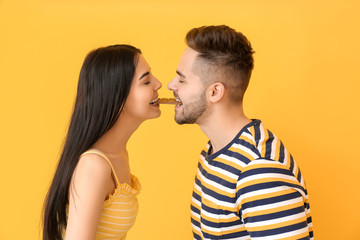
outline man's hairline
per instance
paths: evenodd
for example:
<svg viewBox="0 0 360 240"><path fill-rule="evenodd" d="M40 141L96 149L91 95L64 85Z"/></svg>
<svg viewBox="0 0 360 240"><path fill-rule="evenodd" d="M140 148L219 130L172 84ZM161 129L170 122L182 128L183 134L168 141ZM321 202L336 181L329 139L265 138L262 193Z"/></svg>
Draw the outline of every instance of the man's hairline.
<svg viewBox="0 0 360 240"><path fill-rule="evenodd" d="M218 82L224 84L224 81L207 81L202 78L206 78L210 73L212 78L215 73L216 75L219 70L221 70L219 67L214 64L207 62L207 60L200 55L201 53L195 50L193 50L197 52L192 69L193 73L197 75L200 79L202 83L203 83L205 87L209 86L211 84ZM205 65L204 69L198 69L201 68L200 64L201 64ZM206 71L206 77L202 72L202 71ZM208 71L207 70L209 70L211 71Z"/></svg>
<svg viewBox="0 0 360 240"><path fill-rule="evenodd" d="M221 72L226 70L222 69L218 69L220 68L214 64L207 62L206 59L202 58L200 54L202 54L201 53L193 49L193 50L197 52L192 69L193 73L197 75L204 86L206 89L210 84L220 83L224 85L226 90L228 84L225 82L230 81L235 81L233 80L225 80L226 77L222 78L220 79L222 80L215 80L209 81L203 80L202 73L201 75L201 70L197 70L194 68L198 67L199 64L203 64L206 65L206 68L212 69L211 71L219 71ZM247 90L245 90L241 99L238 103L242 104L243 102L243 98L246 91ZM213 67L214 68L218 70L213 70ZM219 67L222 68L223 68L223 66ZM219 73L214 73L217 74Z"/></svg>

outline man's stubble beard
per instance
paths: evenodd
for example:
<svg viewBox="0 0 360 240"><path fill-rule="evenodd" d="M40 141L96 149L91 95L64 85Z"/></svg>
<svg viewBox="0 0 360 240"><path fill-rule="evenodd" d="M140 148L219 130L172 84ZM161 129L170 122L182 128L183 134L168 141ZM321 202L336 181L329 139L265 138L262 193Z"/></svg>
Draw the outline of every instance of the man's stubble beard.
<svg viewBox="0 0 360 240"><path fill-rule="evenodd" d="M183 108L182 115L180 116L177 114L175 114L175 122L181 125L184 124L193 124L203 115L207 108L205 91L204 90L197 100L186 105L186 110L184 104L182 108Z"/></svg>

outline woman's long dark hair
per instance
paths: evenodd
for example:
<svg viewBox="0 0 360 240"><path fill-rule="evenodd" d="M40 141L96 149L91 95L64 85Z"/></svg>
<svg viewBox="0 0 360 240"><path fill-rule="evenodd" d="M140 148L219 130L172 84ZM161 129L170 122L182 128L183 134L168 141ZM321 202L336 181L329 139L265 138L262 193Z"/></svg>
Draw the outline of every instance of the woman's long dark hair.
<svg viewBox="0 0 360 240"><path fill-rule="evenodd" d="M76 99L72 116L63 150L50 188L44 204L43 229L43 240L62 240L62 232L67 226L66 206L68 202L68 196L69 188L73 173L76 166L82 153L87 150L114 125L122 110L129 93L138 60L138 54L142 54L140 50L130 45L115 45L96 49L89 53L85 59L80 73Z"/></svg>

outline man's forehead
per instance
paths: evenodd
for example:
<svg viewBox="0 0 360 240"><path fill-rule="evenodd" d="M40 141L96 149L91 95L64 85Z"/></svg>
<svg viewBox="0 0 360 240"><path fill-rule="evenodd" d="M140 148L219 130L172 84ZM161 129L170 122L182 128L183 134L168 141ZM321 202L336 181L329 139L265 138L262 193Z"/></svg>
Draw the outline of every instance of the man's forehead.
<svg viewBox="0 0 360 240"><path fill-rule="evenodd" d="M199 52L189 47L187 47L184 51L184 53L186 53L193 56L197 56L199 53Z"/></svg>
<svg viewBox="0 0 360 240"><path fill-rule="evenodd" d="M196 51L188 47L184 50L184 51L181 58L181 61L188 62L193 62L197 57L199 53L199 52Z"/></svg>
<svg viewBox="0 0 360 240"><path fill-rule="evenodd" d="M197 55L198 57L199 52L196 51L188 47L184 50L184 51L179 62L178 67L179 68L185 70L191 70L196 63Z"/></svg>
<svg viewBox="0 0 360 240"><path fill-rule="evenodd" d="M178 71L184 73L184 75L196 76L200 79L203 79L203 81L209 81L215 78L219 80L220 79L224 77L224 72L217 66L209 63L205 60L198 56L201 54L197 51L189 47L187 47L184 51L182 57L178 66Z"/></svg>

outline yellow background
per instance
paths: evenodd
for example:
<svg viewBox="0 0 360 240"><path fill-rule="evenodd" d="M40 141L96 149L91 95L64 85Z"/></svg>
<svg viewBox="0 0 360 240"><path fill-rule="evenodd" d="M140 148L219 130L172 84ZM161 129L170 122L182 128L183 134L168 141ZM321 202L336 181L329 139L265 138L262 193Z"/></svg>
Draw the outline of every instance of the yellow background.
<svg viewBox="0 0 360 240"><path fill-rule="evenodd" d="M267 127L281 138L300 165L308 186L316 239L360 239L359 142L360 39L360 5L358 0L300 1L278 0L228 1L194 0L168 1L162 0L140 1L0 0L0 105L1 109L0 128L0 192L0 239L40 239L40 214L43 200L51 180L70 117L76 89L78 74L85 55L93 48L116 43L129 43L141 48L154 73L164 84L159 94L164 97L172 97L171 92L166 89L167 83L174 77L177 64L185 45L184 36L189 29L203 25L226 24L244 33L250 40L255 50L255 67L248 91L245 97L245 110L249 117L262 119ZM132 170L141 180L144 189L139 197L140 211L136 224L127 236L129 240L192 239L189 217L189 204L198 156L207 139L197 126L179 126L173 122L173 106L163 106L161 118L144 123L133 136L128 146Z"/></svg>

